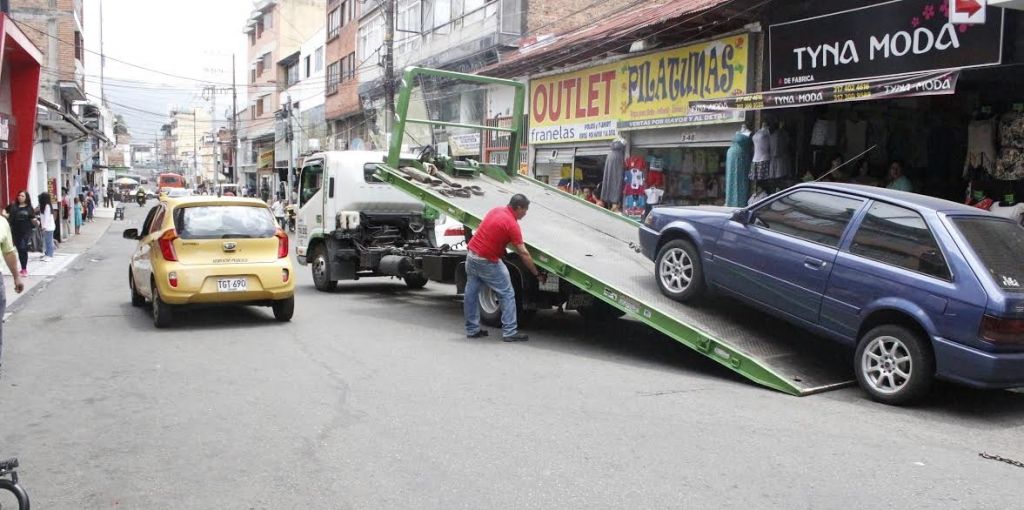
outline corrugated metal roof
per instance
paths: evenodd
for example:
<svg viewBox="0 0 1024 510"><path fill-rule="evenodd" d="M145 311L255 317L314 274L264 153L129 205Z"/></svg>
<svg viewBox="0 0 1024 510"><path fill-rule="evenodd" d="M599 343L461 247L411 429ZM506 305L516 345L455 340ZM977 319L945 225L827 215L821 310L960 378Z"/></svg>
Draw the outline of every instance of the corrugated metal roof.
<svg viewBox="0 0 1024 510"><path fill-rule="evenodd" d="M745 8L750 2L739 0L674 0L661 4L642 6L613 14L610 19L602 23L593 24L522 48L507 55L499 62L480 70L479 74L498 77L515 77L550 66L566 67L612 51L625 52L631 43L661 29L667 33L678 25L679 29L692 28L685 25L693 16L681 20L676 19L688 15L698 15L724 4L742 3Z"/></svg>

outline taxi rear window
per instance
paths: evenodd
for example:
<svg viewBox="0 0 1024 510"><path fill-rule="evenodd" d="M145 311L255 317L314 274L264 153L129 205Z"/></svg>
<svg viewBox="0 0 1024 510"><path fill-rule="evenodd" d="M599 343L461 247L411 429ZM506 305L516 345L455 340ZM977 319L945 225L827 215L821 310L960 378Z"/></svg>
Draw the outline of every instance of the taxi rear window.
<svg viewBox="0 0 1024 510"><path fill-rule="evenodd" d="M268 208L256 206L234 205L203 205L197 206L182 207L175 210L174 217L175 228L182 239L263 238L274 237L277 226Z"/></svg>

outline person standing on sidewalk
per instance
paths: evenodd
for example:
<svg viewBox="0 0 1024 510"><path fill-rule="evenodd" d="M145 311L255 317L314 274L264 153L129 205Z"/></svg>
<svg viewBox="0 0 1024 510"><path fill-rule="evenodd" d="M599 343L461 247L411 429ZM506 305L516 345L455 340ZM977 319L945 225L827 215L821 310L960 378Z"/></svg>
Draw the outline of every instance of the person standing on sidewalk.
<svg viewBox="0 0 1024 510"><path fill-rule="evenodd" d="M51 196L47 191L39 194L38 198L39 202L39 214L40 222L43 232L44 252L40 260L44 262L52 260L55 250L54 239L54 235L56 228L56 223L54 211L51 201Z"/></svg>
<svg viewBox="0 0 1024 510"><path fill-rule="evenodd" d="M30 199L26 190L22 190L18 194L15 202L11 203L4 212L9 221L13 239L21 265L20 276L27 276L28 251L30 239L38 222Z"/></svg>
<svg viewBox="0 0 1024 510"><path fill-rule="evenodd" d="M74 200L73 210L75 235L80 235L80 229L83 223L83 213L82 202L80 197L75 197Z"/></svg>
<svg viewBox="0 0 1024 510"><path fill-rule="evenodd" d="M500 302L503 342L528 341L528 336L518 331L515 291L507 268L502 260L507 246L512 245L529 271L543 283L547 276L539 272L524 244L518 222L526 215L530 203L526 196L516 193L506 207L496 207L488 212L469 242L466 263L467 280L464 297L465 332L470 339L488 336L488 332L480 328L479 295L481 285L486 285L498 294Z"/></svg>
<svg viewBox="0 0 1024 510"><path fill-rule="evenodd" d="M87 221L92 222L94 217L94 211L96 204L94 195L92 191L88 191L86 195L86 202L85 207L86 217Z"/></svg>
<svg viewBox="0 0 1024 510"><path fill-rule="evenodd" d="M4 260L13 278L14 287L15 293L21 293L24 289L24 284L18 270L18 261L15 254L16 250L13 241L12 231L6 219L0 216L0 252L2 252ZM2 318L5 314L6 308L6 296L4 278L0 277L0 362L2 362L3 328L3 323Z"/></svg>

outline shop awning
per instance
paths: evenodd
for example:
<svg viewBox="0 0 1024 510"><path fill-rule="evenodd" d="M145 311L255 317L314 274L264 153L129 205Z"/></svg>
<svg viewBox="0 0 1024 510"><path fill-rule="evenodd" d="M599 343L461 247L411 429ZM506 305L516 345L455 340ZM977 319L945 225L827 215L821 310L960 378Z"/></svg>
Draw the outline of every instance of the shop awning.
<svg viewBox="0 0 1024 510"><path fill-rule="evenodd" d="M755 5L754 0L673 0L653 5L643 5L616 13L607 20L543 40L526 41L518 50L502 56L499 62L477 71L482 75L511 78L551 69L564 68L613 53L627 53L633 43L649 37L656 37L664 43L671 44L674 37L688 42L697 39L706 27L708 37L735 29L756 19L757 13L750 9Z"/></svg>
<svg viewBox="0 0 1024 510"><path fill-rule="evenodd" d="M844 82L809 87L752 93L711 100L690 101L691 112L702 113L724 111L742 111L787 108L836 103L883 99L955 94L960 70L950 70L915 74L895 77Z"/></svg>

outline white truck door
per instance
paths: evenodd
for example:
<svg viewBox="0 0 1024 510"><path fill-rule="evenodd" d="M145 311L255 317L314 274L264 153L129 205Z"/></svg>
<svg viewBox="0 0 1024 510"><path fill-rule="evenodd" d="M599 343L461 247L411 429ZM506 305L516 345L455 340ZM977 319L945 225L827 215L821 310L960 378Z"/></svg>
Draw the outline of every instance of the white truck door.
<svg viewBox="0 0 1024 510"><path fill-rule="evenodd" d="M308 159L304 162L300 175L299 197L296 231L297 235L296 250L297 255L305 257L311 239L325 233L325 226L327 222L325 215L325 204L328 194L324 187L325 164L323 159Z"/></svg>

